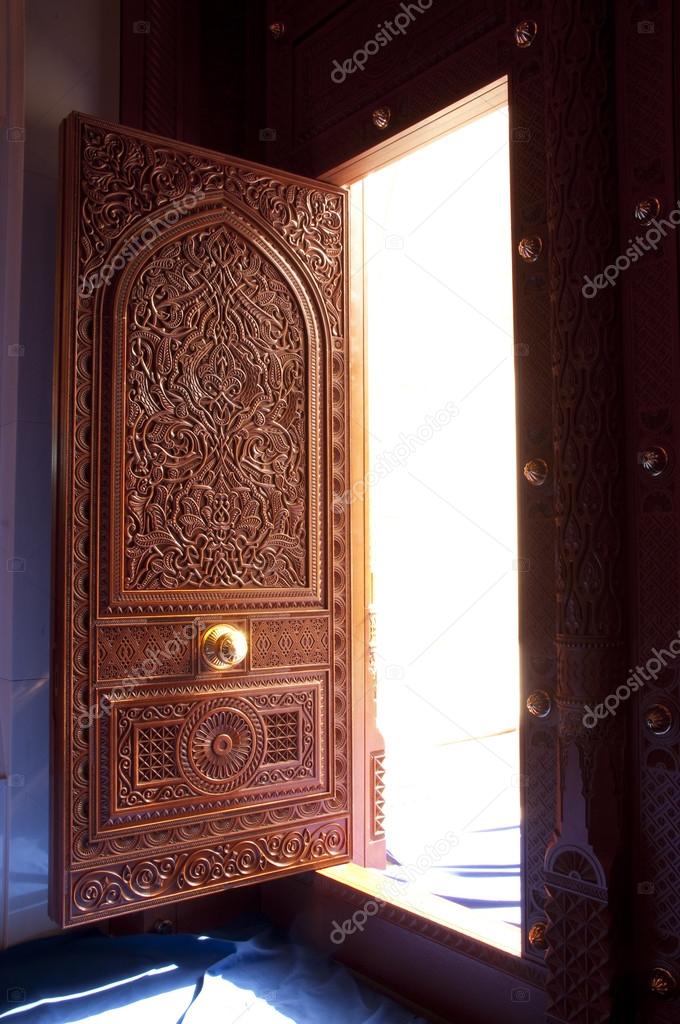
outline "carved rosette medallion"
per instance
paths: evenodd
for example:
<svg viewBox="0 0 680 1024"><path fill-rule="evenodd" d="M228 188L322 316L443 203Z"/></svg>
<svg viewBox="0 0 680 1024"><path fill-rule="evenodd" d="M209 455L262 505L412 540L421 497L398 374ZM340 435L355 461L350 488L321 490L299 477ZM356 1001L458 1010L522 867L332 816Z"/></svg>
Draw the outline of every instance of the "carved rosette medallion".
<svg viewBox="0 0 680 1024"><path fill-rule="evenodd" d="M209 793L224 793L243 786L253 777L263 758L265 747L265 735L261 719L245 701L232 698L227 701L220 699L199 706L184 724L180 738L180 762L185 775L198 790Z"/></svg>

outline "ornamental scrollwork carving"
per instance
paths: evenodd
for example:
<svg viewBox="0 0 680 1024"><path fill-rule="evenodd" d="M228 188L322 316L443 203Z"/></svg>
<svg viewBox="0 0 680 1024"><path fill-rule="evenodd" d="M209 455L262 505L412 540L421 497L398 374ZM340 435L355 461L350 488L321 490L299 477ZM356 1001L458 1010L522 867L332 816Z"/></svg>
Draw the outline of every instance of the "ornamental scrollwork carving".
<svg viewBox="0 0 680 1024"><path fill-rule="evenodd" d="M316 280L324 299L333 335L342 335L344 320L342 277L344 199L338 192L314 187L300 180L280 181L252 166L215 160L216 154L152 144L146 139L93 121L82 125L84 199L81 280L86 280L105 263L110 250L125 233L130 222L164 211L178 202L192 210L201 197L214 200L226 195L235 198L263 218L275 232L288 242Z"/></svg>
<svg viewBox="0 0 680 1024"><path fill-rule="evenodd" d="M265 837L230 841L210 847L148 857L131 866L126 864L105 866L78 874L73 885L72 900L76 911L91 917L103 917L122 908L162 897L195 894L223 886L228 881L243 880L267 873L273 874L300 864L315 868L348 852L348 837L342 822L329 822L314 828L293 829L286 832L278 832Z"/></svg>
<svg viewBox="0 0 680 1024"><path fill-rule="evenodd" d="M220 225L198 227L157 250L138 274L129 301L126 362L126 447L125 588L135 590L258 586L263 587L306 586L306 344L303 320L296 301L279 273L238 234Z"/></svg>

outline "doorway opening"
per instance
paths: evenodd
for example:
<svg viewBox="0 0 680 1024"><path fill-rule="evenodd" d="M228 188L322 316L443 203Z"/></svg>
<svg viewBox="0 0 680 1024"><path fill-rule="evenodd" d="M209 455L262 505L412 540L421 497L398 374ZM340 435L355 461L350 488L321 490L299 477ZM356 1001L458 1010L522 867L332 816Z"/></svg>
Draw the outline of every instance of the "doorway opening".
<svg viewBox="0 0 680 1024"><path fill-rule="evenodd" d="M518 585L516 420L512 290L512 259L507 90L502 82L471 104L448 131L443 120L403 141L351 169L352 281L356 332L361 336L363 428L363 473L353 472L353 516L364 517L363 599L372 619L369 661L378 730L384 739L383 785L386 868L372 871L382 897L519 954L520 950L520 817Z"/></svg>

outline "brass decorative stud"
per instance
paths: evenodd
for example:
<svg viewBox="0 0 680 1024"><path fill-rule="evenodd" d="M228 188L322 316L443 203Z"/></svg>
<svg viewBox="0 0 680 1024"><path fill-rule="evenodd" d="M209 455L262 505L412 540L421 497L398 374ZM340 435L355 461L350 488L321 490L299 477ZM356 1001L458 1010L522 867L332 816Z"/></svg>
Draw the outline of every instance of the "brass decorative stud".
<svg viewBox="0 0 680 1024"><path fill-rule="evenodd" d="M634 216L637 222L644 225L651 223L661 212L661 204L659 199L653 195L642 199L636 204L634 211Z"/></svg>
<svg viewBox="0 0 680 1024"><path fill-rule="evenodd" d="M515 26L515 43L520 48L528 48L533 43L538 31L538 27L536 22L532 20L523 20Z"/></svg>
<svg viewBox="0 0 680 1024"><path fill-rule="evenodd" d="M664 967L657 966L653 970L649 978L649 990L656 996L660 998L670 998L676 995L678 990L678 983L676 975L670 970Z"/></svg>
<svg viewBox="0 0 680 1024"><path fill-rule="evenodd" d="M540 951L547 949L547 936L546 938L547 924L543 921L538 921L531 926L528 933L528 941L533 948Z"/></svg>
<svg viewBox="0 0 680 1024"><path fill-rule="evenodd" d="M670 730L673 723L673 716L671 711L665 704L655 704L648 709L645 713L645 724L648 730L655 735L660 736L667 734Z"/></svg>
<svg viewBox="0 0 680 1024"><path fill-rule="evenodd" d="M271 36L276 40L280 39L284 35L286 30L285 23L279 21L275 21L268 26Z"/></svg>
<svg viewBox="0 0 680 1024"><path fill-rule="evenodd" d="M373 123L379 130L383 130L387 128L391 120L391 109L387 106L383 106L375 109L372 113L372 119Z"/></svg>
<svg viewBox="0 0 680 1024"><path fill-rule="evenodd" d="M523 474L526 480L533 486L540 486L544 484L547 478L549 470L546 461L542 459L531 459L523 466Z"/></svg>
<svg viewBox="0 0 680 1024"><path fill-rule="evenodd" d="M650 475L655 477L661 475L667 467L669 460L667 451L662 446L652 446L643 450L638 453L638 462L644 471Z"/></svg>
<svg viewBox="0 0 680 1024"><path fill-rule="evenodd" d="M518 251L521 258L526 262L535 263L541 254L543 246L542 239L538 236L528 236L521 239L518 245Z"/></svg>
<svg viewBox="0 0 680 1024"><path fill-rule="evenodd" d="M526 702L526 706L529 712L533 717L540 718L545 718L549 715L552 708L552 701L550 695L546 692L542 690L538 690L531 693L528 697Z"/></svg>
<svg viewBox="0 0 680 1024"><path fill-rule="evenodd" d="M246 636L240 629L228 624L218 624L208 628L203 635L201 645L202 656L211 667L220 671L229 669L239 664L245 659L248 649L248 644Z"/></svg>

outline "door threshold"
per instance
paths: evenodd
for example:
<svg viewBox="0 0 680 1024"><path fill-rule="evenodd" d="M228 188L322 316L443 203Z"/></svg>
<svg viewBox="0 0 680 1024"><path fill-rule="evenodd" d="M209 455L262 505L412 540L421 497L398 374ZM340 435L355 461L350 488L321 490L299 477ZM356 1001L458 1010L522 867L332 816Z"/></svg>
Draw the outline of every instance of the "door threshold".
<svg viewBox="0 0 680 1024"><path fill-rule="evenodd" d="M480 912L473 911L459 904L435 896L413 883L400 883L386 876L380 871L351 863L319 870L316 874L367 896L367 903L377 905L365 911L368 917L376 915L382 906L393 907L438 926L464 935L518 957L522 955L521 940L521 929L506 923L481 918Z"/></svg>

